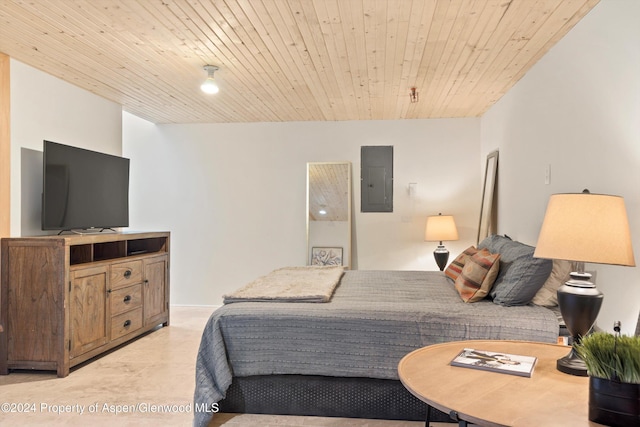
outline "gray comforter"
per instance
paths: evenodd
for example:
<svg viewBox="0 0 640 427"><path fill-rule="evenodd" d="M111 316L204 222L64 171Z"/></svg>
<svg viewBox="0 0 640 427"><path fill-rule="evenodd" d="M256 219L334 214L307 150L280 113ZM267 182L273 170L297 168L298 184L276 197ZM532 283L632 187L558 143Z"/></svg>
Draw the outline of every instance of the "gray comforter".
<svg viewBox="0 0 640 427"><path fill-rule="evenodd" d="M242 302L224 305L213 313L204 330L197 358L194 426L206 425L215 410L215 403L224 398L233 376L292 374L398 379L397 366L402 357L413 350L427 345L458 340L481 339L500 339L556 342L558 334L558 319L551 310L536 306L503 307L486 300L469 304L462 301L448 278L441 272L383 271L347 271L329 303Z"/></svg>

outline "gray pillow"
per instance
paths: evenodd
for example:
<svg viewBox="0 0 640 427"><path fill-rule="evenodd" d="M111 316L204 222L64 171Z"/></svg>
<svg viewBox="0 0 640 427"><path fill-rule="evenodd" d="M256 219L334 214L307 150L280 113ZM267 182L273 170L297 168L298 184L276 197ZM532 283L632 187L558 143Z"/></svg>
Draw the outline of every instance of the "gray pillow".
<svg viewBox="0 0 640 427"><path fill-rule="evenodd" d="M485 248L492 253L500 253L499 272L490 295L494 303L506 306L528 305L549 276L553 265L552 260L546 259L533 258L534 247L513 241L507 237L492 235L483 240L479 245L479 249Z"/></svg>

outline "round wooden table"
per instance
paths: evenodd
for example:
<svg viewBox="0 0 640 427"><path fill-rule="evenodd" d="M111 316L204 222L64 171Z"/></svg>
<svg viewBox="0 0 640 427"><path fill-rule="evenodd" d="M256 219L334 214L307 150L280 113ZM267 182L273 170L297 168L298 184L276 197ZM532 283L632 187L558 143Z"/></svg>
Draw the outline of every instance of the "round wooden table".
<svg viewBox="0 0 640 427"><path fill-rule="evenodd" d="M421 348L410 353L399 362L398 371L401 382L414 395L429 405L446 413L456 412L459 420L467 421L482 426L579 427L601 425L588 420L588 378L564 374L556 369L556 360L569 353L570 347L550 344L516 341L471 340L445 343ZM538 357L538 361L530 378L463 367L454 367L449 364L464 348Z"/></svg>

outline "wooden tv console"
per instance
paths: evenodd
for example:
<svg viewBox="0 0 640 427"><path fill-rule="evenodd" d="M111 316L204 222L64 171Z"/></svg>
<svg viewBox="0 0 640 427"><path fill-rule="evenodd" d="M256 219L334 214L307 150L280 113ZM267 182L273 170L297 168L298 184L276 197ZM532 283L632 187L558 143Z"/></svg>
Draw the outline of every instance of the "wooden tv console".
<svg viewBox="0 0 640 427"><path fill-rule="evenodd" d="M59 378L67 376L71 367L75 366L149 331L161 324L165 326L169 325L169 232L118 233L8 238L1 239L0 290L0 374L6 375L12 369L56 370Z"/></svg>

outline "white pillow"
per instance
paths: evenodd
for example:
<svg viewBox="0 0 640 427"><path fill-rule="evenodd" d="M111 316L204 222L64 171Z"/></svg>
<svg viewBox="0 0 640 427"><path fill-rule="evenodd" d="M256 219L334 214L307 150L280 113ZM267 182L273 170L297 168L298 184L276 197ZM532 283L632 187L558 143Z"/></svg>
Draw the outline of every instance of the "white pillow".
<svg viewBox="0 0 640 427"><path fill-rule="evenodd" d="M572 263L569 261L554 259L552 270L548 278L543 285L541 289L537 292L532 301L536 305L548 307L553 307L558 305L557 296L557 289L570 279L570 274L572 267Z"/></svg>

